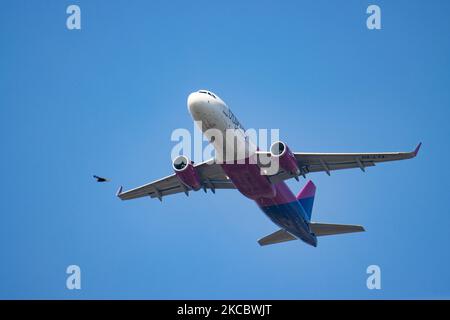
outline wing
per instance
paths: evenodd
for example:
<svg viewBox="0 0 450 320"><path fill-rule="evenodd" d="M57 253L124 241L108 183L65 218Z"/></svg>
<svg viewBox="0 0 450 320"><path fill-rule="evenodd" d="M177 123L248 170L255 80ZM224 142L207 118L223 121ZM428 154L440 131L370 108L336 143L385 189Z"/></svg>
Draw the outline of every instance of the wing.
<svg viewBox="0 0 450 320"><path fill-rule="evenodd" d="M374 166L378 163L392 161L410 159L416 157L421 147L421 142L414 151L408 152L395 152L373 153L294 153L295 158L303 176L309 173L316 172L325 172L330 175L331 171L344 169L359 168L365 172L365 168ZM280 168L277 174L268 177L272 183L276 183L282 181L292 178L296 178L296 176ZM270 152L258 152L259 155L263 155L265 157L270 157Z"/></svg>
<svg viewBox="0 0 450 320"><path fill-rule="evenodd" d="M122 200L129 200L142 197L149 196L152 198L157 198L161 200L165 196L180 193L182 192L188 194L190 189L182 183L175 174L171 175L137 188L122 192L122 186L116 195ZM216 189L235 189L234 185L224 172L221 166L215 163L213 159L196 165L194 166L199 177L202 181L204 190L211 189L214 193Z"/></svg>

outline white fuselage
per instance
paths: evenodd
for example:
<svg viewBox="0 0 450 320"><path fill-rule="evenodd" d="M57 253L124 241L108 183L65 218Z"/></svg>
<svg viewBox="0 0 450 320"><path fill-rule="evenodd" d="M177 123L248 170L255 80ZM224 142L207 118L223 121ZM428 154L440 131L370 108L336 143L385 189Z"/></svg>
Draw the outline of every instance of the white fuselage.
<svg viewBox="0 0 450 320"><path fill-rule="evenodd" d="M216 158L221 159L227 162L230 161L241 160L249 157L249 155L253 155L257 148L246 133L244 128L223 100L213 93L205 90L191 93L188 98L187 102L189 111L196 124L208 140L213 144L216 151Z"/></svg>

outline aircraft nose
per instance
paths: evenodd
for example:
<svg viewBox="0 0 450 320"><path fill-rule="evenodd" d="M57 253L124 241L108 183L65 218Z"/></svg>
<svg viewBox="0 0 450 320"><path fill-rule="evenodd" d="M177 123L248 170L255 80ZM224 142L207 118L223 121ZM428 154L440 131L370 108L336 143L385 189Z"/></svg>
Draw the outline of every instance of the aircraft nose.
<svg viewBox="0 0 450 320"><path fill-rule="evenodd" d="M197 92L193 92L188 96L187 103L188 108L189 112L193 115L197 115L204 112L208 106L208 102L203 96L203 94Z"/></svg>

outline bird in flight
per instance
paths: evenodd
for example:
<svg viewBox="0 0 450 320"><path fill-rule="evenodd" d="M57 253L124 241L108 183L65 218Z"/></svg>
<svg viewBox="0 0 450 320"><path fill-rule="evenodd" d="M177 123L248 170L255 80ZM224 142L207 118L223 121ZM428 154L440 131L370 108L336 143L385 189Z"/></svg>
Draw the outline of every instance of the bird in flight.
<svg viewBox="0 0 450 320"><path fill-rule="evenodd" d="M92 176L96 179L97 182L109 182L110 180L106 178L105 178L95 175Z"/></svg>

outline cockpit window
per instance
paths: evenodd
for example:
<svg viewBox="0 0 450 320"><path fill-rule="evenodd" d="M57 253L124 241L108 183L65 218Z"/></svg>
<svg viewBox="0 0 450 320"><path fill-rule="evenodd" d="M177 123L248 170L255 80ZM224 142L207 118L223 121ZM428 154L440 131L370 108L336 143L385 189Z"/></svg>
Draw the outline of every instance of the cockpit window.
<svg viewBox="0 0 450 320"><path fill-rule="evenodd" d="M215 100L216 98L216 96L210 92L208 91L200 90L199 93L206 94L207 94L214 98Z"/></svg>

